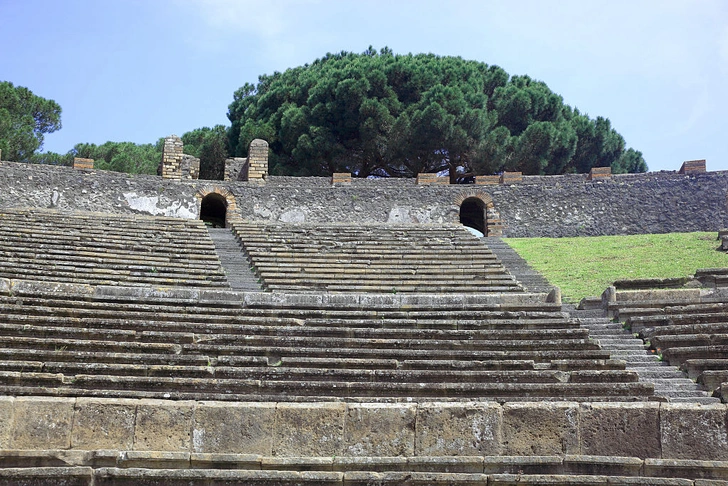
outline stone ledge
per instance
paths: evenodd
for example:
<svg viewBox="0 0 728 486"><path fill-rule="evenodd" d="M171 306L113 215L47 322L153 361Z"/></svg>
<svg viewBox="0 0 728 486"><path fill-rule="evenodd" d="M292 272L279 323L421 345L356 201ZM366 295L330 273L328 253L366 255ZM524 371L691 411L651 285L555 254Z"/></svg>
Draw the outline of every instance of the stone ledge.
<svg viewBox="0 0 728 486"><path fill-rule="evenodd" d="M73 296L89 296L98 298L180 300L210 303L239 303L245 307L256 307L273 305L291 307L323 306L327 308L360 308L378 306L385 308L418 307L437 307L451 309L462 309L477 305L499 305L539 304L547 302L548 294L512 292L480 294L385 293L353 292L341 293L269 292L244 292L199 288L144 286L118 286L65 283L0 278L0 294L32 294L57 293Z"/></svg>
<svg viewBox="0 0 728 486"><path fill-rule="evenodd" d="M129 465L156 461L155 454L164 453L163 460L172 463L186 462L188 453L208 464L231 462L245 464L257 461L256 456L297 457L302 456L341 457L369 457L380 450L391 456L490 456L538 454L562 457L574 455L620 456L659 459L728 461L727 404L618 403L524 402L501 405L496 402L324 403L261 402L257 403L34 397L0 397L0 448L35 450L58 449L76 451L104 449L130 452L124 459ZM66 458L57 457L49 464L89 462L86 456L68 452ZM97 454L94 461L102 464L103 458Z"/></svg>
<svg viewBox="0 0 728 486"><path fill-rule="evenodd" d="M595 474L625 478L646 478L643 483L630 482L618 484L669 484L652 478L681 478L723 481L728 480L728 461L644 459L632 457L575 455L555 456L442 456L396 457L377 456L355 457L350 456L336 457L308 456L286 457L228 454L224 455L178 454L155 452L141 454L128 451L100 450L79 451L74 455L62 450L1 450L0 455L0 479L24 477L49 478L56 474L63 477L86 477L99 474L131 477L135 474L149 474L152 470L157 475L195 478L214 477L224 474L272 479L284 475L308 473L314 476L328 473L348 477L370 473L459 474L566 476L581 475L594 478Z"/></svg>

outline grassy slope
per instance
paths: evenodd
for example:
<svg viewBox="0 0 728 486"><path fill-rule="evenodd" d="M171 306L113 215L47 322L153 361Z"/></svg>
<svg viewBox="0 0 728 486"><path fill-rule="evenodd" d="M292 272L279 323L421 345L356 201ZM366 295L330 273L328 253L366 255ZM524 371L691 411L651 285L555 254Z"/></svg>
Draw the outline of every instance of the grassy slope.
<svg viewBox="0 0 728 486"><path fill-rule="evenodd" d="M697 268L728 267L728 254L716 250L718 243L715 233L678 233L651 235L613 236L578 238L510 238L505 240L534 268L544 274L551 283L560 287L565 301L576 302L587 296L599 296L614 280L623 279L679 277L693 275Z"/></svg>

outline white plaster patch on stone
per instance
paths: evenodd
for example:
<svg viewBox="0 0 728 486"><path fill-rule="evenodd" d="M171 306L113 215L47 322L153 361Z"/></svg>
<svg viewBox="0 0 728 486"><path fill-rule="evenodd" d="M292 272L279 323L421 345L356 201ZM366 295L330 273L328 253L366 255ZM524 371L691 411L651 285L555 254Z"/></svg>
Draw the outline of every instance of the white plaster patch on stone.
<svg viewBox="0 0 728 486"><path fill-rule="evenodd" d="M160 206L160 196L141 196L132 192L127 192L124 196L130 208L139 211L145 212L152 215L174 217L189 219L193 219L197 218L197 209L195 204L191 202L186 205L181 201L169 201L169 204Z"/></svg>
<svg viewBox="0 0 728 486"><path fill-rule="evenodd" d="M416 208L412 209L411 213L413 220L413 222L418 223L424 223L422 224L432 223L432 217L434 213L434 209L430 207L425 208Z"/></svg>
<svg viewBox="0 0 728 486"><path fill-rule="evenodd" d="M262 207L258 204L256 204L253 209L253 212L255 216L263 219L270 219L272 216L272 212L268 209L264 207ZM272 201L276 198L271 198Z"/></svg>
<svg viewBox="0 0 728 486"><path fill-rule="evenodd" d="M193 450L197 453L203 452L203 445L205 429L193 429Z"/></svg>
<svg viewBox="0 0 728 486"><path fill-rule="evenodd" d="M294 209L287 211L280 215L279 220L286 223L301 223L305 222L306 217L305 208L301 209Z"/></svg>
<svg viewBox="0 0 728 486"><path fill-rule="evenodd" d="M387 223L413 223L412 219L407 208L399 207L395 207L391 210L390 210Z"/></svg>

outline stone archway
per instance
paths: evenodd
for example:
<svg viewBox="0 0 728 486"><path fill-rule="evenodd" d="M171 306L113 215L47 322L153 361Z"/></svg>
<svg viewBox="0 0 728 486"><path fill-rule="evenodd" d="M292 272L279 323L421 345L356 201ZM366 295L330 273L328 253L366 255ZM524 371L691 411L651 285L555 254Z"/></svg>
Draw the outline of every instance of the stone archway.
<svg viewBox="0 0 728 486"><path fill-rule="evenodd" d="M227 227L228 221L239 216L234 195L226 188L218 186L208 186L198 191L195 195L198 202L198 212L200 219L213 226Z"/></svg>
<svg viewBox="0 0 728 486"><path fill-rule="evenodd" d="M495 209L492 197L482 190L471 190L469 191L464 191L455 198L454 203L458 208L458 222L464 225L475 229L481 232L485 236L502 236L502 228L499 214Z"/></svg>
<svg viewBox="0 0 728 486"><path fill-rule="evenodd" d="M200 217L205 223L214 227L226 227L227 202L225 198L216 193L211 193L204 197L201 202L200 213Z"/></svg>

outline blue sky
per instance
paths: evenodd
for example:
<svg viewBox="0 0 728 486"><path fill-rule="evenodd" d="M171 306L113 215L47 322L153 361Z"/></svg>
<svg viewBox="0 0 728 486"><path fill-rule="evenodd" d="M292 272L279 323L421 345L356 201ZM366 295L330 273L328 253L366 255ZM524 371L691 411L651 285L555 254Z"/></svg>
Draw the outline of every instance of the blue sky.
<svg viewBox="0 0 728 486"><path fill-rule="evenodd" d="M61 130L47 136L43 150L64 153L80 142L102 143L108 140L144 143L205 126L228 123L226 112L235 90L247 82L256 83L259 76L310 62L329 52L363 52L370 44L377 49L388 45L395 53L423 52L459 56L503 67L510 74L527 74L546 83L568 103L593 117L606 116L631 147L642 151L651 170L677 170L684 160L707 158L708 170L728 170L728 0L565 0L473 1L387 0L262 0L0 0L0 79L30 88L35 94L56 100L63 109Z"/></svg>

